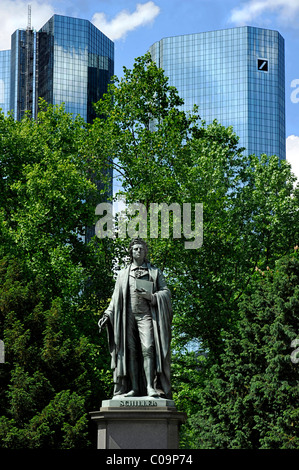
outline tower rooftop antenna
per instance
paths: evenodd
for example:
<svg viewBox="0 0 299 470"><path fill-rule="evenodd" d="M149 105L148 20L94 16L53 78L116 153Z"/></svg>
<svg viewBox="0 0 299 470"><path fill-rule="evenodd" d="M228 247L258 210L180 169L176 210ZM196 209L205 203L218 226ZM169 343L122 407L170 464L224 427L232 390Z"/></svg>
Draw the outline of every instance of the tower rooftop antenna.
<svg viewBox="0 0 299 470"><path fill-rule="evenodd" d="M31 30L31 5L28 5L28 17L27 30Z"/></svg>

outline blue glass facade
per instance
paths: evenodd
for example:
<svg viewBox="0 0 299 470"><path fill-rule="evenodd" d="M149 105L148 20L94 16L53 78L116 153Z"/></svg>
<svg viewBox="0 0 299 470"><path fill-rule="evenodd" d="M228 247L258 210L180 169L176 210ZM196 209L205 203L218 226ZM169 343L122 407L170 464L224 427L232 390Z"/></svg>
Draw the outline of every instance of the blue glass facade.
<svg viewBox="0 0 299 470"><path fill-rule="evenodd" d="M198 104L200 117L209 123L216 119L225 126L233 126L235 132L240 138L240 145L246 148L246 153L259 155L263 153L279 156L282 160L286 157L285 140L285 83L284 40L278 32L254 27L241 27L229 29L165 38L151 46L150 52L153 59L169 78L169 83L177 88L180 96L184 99L183 110L191 110L194 104Z"/></svg>
<svg viewBox="0 0 299 470"><path fill-rule="evenodd" d="M10 94L10 88L11 66L11 50L5 50L0 52L0 107L2 111L7 114L9 110Z"/></svg>
<svg viewBox="0 0 299 470"><path fill-rule="evenodd" d="M43 26L39 33L39 81L38 94L50 103L57 104L65 103L66 111L75 115L80 114L86 122L91 122L95 116L92 104L98 101L107 90L107 86L111 77L114 73L114 43L93 25L89 21L65 16L55 15Z"/></svg>
<svg viewBox="0 0 299 470"><path fill-rule="evenodd" d="M93 103L98 101L107 90L107 86L114 72L114 43L88 21L54 14L38 33L29 28L25 30L19 29L14 32L11 38L11 51L0 51L0 101L0 105L5 112L12 110L16 119L20 120L26 111L30 111L34 119L37 113L38 98L42 97L50 104L65 104L66 111L75 115L80 114L86 122L91 122L95 116Z"/></svg>
<svg viewBox="0 0 299 470"><path fill-rule="evenodd" d="M14 32L11 38L11 77L10 94L9 109L14 111L15 119L20 120L26 111L29 111L34 118L36 111L36 76L37 72L36 67L37 36L36 32L30 29L24 30L19 29Z"/></svg>

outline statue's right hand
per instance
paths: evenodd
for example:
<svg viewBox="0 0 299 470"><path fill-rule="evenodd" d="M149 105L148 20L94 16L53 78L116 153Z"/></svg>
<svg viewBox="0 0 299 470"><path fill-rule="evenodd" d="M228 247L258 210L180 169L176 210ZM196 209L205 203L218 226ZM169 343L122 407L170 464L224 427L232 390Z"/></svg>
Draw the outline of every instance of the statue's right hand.
<svg viewBox="0 0 299 470"><path fill-rule="evenodd" d="M102 318L101 317L98 323L99 328L99 332L100 334L102 330L105 325L107 324L108 320L108 314L104 314Z"/></svg>

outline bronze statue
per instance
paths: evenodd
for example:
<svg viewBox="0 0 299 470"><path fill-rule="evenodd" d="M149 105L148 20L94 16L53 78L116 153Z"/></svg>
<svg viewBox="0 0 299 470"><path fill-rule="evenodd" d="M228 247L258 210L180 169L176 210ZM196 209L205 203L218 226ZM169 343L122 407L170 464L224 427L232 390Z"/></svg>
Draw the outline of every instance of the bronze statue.
<svg viewBox="0 0 299 470"><path fill-rule="evenodd" d="M101 332L104 325L108 328L108 340L111 357L111 367L113 371L114 383L114 396L142 396L171 398L170 367L170 350L172 311L170 292L166 285L162 272L147 261L147 245L142 239L136 238L130 244L129 252L131 259L131 264L119 272L110 304L98 324Z"/></svg>

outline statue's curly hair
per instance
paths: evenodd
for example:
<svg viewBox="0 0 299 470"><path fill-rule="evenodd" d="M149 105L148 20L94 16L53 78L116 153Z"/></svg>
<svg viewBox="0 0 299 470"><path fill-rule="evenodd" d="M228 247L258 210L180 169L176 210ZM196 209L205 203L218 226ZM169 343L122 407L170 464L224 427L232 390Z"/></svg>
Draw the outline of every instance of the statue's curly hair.
<svg viewBox="0 0 299 470"><path fill-rule="evenodd" d="M134 239L130 242L129 249L129 253L131 263L133 260L132 251L133 247L135 244L139 244L143 245L145 252L145 262L148 262L147 256L148 252L148 248L146 242L142 239L138 237Z"/></svg>

